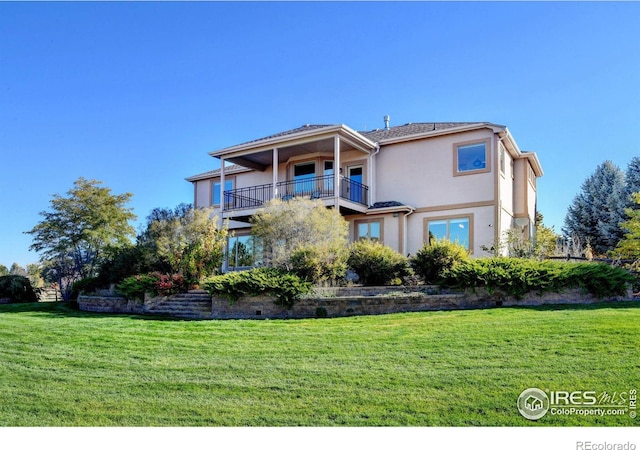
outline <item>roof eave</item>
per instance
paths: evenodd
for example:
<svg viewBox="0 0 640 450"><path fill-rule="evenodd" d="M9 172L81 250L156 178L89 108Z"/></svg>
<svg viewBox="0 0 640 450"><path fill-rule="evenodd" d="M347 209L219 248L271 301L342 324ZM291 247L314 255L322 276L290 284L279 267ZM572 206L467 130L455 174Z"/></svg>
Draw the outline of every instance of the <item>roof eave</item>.
<svg viewBox="0 0 640 450"><path fill-rule="evenodd" d="M220 158L226 155L252 150L260 151L276 147L282 144L293 143L297 141L316 136L320 137L326 135L331 135L337 133L343 134L350 139L354 140L364 147L374 148L377 144L344 124L329 126L277 137L241 144L210 152L209 155L213 157Z"/></svg>
<svg viewBox="0 0 640 450"><path fill-rule="evenodd" d="M414 207L407 205L402 205L400 206L393 206L389 207L379 208L368 209L365 214L367 215L380 214L399 212L412 212L416 209Z"/></svg>
<svg viewBox="0 0 640 450"><path fill-rule="evenodd" d="M525 158L528 159L536 176L541 178L544 174L541 164L537 155L535 152L523 151L519 148L515 140L509 131L505 126L504 129L499 134L500 137L505 140L508 146L513 153L516 159L521 159Z"/></svg>
<svg viewBox="0 0 640 450"><path fill-rule="evenodd" d="M394 138L386 139L382 139L377 143L380 145L389 145L404 142L426 138L475 130L477 129L490 128L495 134L507 128L505 126L484 122L476 123L470 125L466 125L439 130L425 132Z"/></svg>
<svg viewBox="0 0 640 450"><path fill-rule="evenodd" d="M195 175L185 178L186 181L192 182L210 179L216 178L220 178L220 173L215 174L212 171L204 173ZM253 170L248 168L242 167L236 167L232 168L225 168L225 175L231 175L239 173L249 172Z"/></svg>

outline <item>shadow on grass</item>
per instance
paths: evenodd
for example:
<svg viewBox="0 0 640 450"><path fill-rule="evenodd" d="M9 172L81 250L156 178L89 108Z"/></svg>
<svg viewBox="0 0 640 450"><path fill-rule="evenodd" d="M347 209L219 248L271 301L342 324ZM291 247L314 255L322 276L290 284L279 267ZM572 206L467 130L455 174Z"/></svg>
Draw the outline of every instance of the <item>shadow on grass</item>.
<svg viewBox="0 0 640 450"><path fill-rule="evenodd" d="M47 314L53 317L72 317L82 319L88 318L93 319L111 318L116 317L127 318L139 320L164 321L197 321L197 319L193 319L156 315L143 315L120 313L105 313L82 311L78 309L77 303L72 301L68 302L60 301L62 302L44 302L24 303L6 304L0 305L0 314L23 313L38 313Z"/></svg>
<svg viewBox="0 0 640 450"><path fill-rule="evenodd" d="M76 302L47 302L4 304L0 305L0 314L23 313L40 313L47 314L53 317L72 317L80 319L98 319L119 317L147 321L179 321L183 322L202 321L211 319L195 319L175 317L160 315L147 315L120 313L109 313L80 311ZM640 300L628 301L604 302L589 304L563 304L532 306L510 306L491 308L481 308L474 310L518 309L544 312L549 311L592 310L640 308ZM414 312L420 314L426 314L440 312L470 311L467 309L460 309L458 310ZM358 316L348 316L352 318Z"/></svg>
<svg viewBox="0 0 640 450"><path fill-rule="evenodd" d="M575 310L589 310L612 309L640 308L640 301L636 300L624 301L603 302L588 304L554 304L535 306L509 306L503 308L516 309L522 309L540 311L552 311Z"/></svg>

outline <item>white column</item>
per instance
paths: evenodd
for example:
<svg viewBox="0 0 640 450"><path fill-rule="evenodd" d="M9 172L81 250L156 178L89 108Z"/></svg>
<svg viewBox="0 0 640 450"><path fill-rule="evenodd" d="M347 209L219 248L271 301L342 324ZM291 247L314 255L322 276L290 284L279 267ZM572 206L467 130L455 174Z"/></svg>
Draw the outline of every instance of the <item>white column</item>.
<svg viewBox="0 0 640 450"><path fill-rule="evenodd" d="M278 148L274 148L272 152L273 152L273 171L272 169L273 174L272 183L273 183L272 194L272 199L277 198L278 196L277 188L279 163Z"/></svg>
<svg viewBox="0 0 640 450"><path fill-rule="evenodd" d="M370 151L368 159L369 163L368 166L368 171L366 184L368 185L368 200L367 198L368 205L373 205L374 201L374 175L375 171L374 162L374 155Z"/></svg>
<svg viewBox="0 0 640 450"><path fill-rule="evenodd" d="M222 219L225 203L224 191L225 181L225 162L224 158L220 158L221 163L220 186L220 218Z"/></svg>
<svg viewBox="0 0 640 450"><path fill-rule="evenodd" d="M340 159L340 141L339 136L336 135L334 138L334 200L336 209L340 208L339 207L340 189L340 166L341 168Z"/></svg>

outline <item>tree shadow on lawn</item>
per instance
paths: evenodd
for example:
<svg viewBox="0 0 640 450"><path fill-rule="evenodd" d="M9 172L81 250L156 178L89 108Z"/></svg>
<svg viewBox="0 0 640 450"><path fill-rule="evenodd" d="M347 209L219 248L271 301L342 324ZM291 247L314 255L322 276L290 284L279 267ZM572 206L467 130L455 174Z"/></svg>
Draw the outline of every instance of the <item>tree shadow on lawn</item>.
<svg viewBox="0 0 640 450"><path fill-rule="evenodd" d="M38 313L47 314L53 317L72 317L80 319L98 319L120 317L148 321L178 321L187 322L209 320L213 319L196 319L184 318L161 315L148 315L124 313L111 313L80 311L76 302L44 302L24 303L4 304L0 305L0 314L23 313ZM520 309L544 312L551 311L578 310L582 311L592 310L640 308L640 301L619 301L615 302L604 302L589 304L561 304L534 306L512 306L493 308L482 308L487 310L504 309ZM426 314L443 311L424 311L417 314ZM469 311L461 309L448 311Z"/></svg>
<svg viewBox="0 0 640 450"><path fill-rule="evenodd" d="M83 311L79 310L76 302L72 301L62 302L42 302L22 303L4 304L0 305L0 314L23 313L40 313L49 315L53 317L72 317L80 319L98 319L118 317L149 321L195 321L203 319L194 319L157 315L143 315L124 313L108 313Z"/></svg>
<svg viewBox="0 0 640 450"><path fill-rule="evenodd" d="M553 311L576 310L590 310L613 309L617 309L640 308L640 301L633 300L631 301L622 301L606 302L606 301L588 304L552 304L536 306L509 306L504 308L517 309L522 309L540 311Z"/></svg>

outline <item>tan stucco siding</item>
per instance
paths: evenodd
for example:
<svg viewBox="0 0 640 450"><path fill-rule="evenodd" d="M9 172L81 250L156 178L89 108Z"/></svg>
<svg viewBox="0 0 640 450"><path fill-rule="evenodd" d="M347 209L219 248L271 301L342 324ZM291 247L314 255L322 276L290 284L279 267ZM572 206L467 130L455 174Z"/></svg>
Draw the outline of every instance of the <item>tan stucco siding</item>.
<svg viewBox="0 0 640 450"><path fill-rule="evenodd" d="M428 233L426 227L427 222L431 220L465 216L470 218L471 222L470 227L471 248L473 257L488 256L488 253L482 250L482 246L492 247L494 239L494 228L495 206L487 204L486 206L456 208L427 212L417 212L409 216L407 222L407 253L415 254L424 244L428 238Z"/></svg>
<svg viewBox="0 0 640 450"><path fill-rule="evenodd" d="M487 172L459 175L454 172L454 144L490 139L488 145L492 147L492 131L479 130L461 135L452 135L426 140L409 142L382 147L376 158L376 201L395 200L416 207L422 207L493 200L494 196L494 152L489 147L487 163L492 170Z"/></svg>
<svg viewBox="0 0 640 450"><path fill-rule="evenodd" d="M194 188L194 206L199 208L211 206L212 186L212 182L209 178L205 180L200 180L194 183L195 187Z"/></svg>

